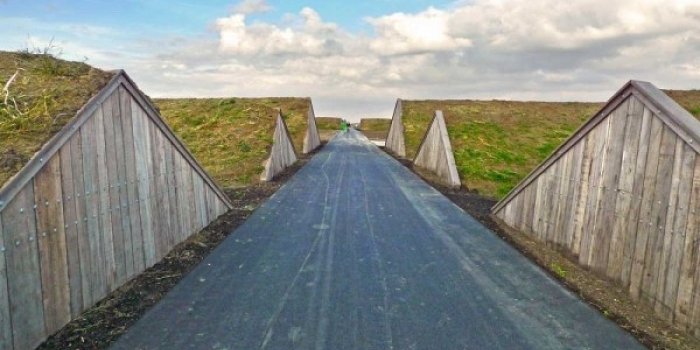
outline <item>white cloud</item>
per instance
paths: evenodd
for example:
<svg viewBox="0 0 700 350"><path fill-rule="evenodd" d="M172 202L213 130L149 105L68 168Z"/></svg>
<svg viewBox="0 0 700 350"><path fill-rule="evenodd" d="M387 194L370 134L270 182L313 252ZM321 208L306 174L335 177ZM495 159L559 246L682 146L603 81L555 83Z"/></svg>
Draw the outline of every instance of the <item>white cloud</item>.
<svg viewBox="0 0 700 350"><path fill-rule="evenodd" d="M700 4L695 0L583 0L571 1L549 0L466 0L442 9L430 8L414 13L395 13L364 20L373 30L366 34L352 33L337 24L327 21L314 9L304 8L295 14L281 14L278 22L250 21L252 13L271 9L265 1L244 1L229 15L213 20L212 32L180 37L143 39L146 35L67 23L8 22L21 27L19 34L7 38L26 38L28 28L40 28L42 34L31 36L43 42L55 35L64 46L64 52L74 52L80 57L87 51L91 62L106 68L125 67L145 92L157 96L309 96L317 98L317 114L334 113L353 120L358 107L363 115L389 116L395 98L498 98L552 100L605 100L629 79L646 79L663 88L699 88L697 80L700 75Z"/></svg>
<svg viewBox="0 0 700 350"><path fill-rule="evenodd" d="M266 0L245 0L240 2L233 7L233 13L244 14L261 13L273 11L273 7L268 4Z"/></svg>
<svg viewBox="0 0 700 350"><path fill-rule="evenodd" d="M448 32L448 22L452 14L431 8L426 11L416 14L397 13L379 18L368 18L367 21L373 25L376 32L376 38L371 42L370 46L375 53L385 55L414 54L420 53L443 51L453 51L471 46L471 39L452 37Z"/></svg>
<svg viewBox="0 0 700 350"><path fill-rule="evenodd" d="M300 13L299 17L301 24L294 27L282 27L265 23L257 23L250 25L245 22L246 18L244 14L236 13L226 18L220 18L215 21L215 27L220 37L219 49L223 52L250 56L292 54L317 56L341 53L341 40L348 36L340 32L335 24L324 23L316 12L309 8L303 8Z"/></svg>

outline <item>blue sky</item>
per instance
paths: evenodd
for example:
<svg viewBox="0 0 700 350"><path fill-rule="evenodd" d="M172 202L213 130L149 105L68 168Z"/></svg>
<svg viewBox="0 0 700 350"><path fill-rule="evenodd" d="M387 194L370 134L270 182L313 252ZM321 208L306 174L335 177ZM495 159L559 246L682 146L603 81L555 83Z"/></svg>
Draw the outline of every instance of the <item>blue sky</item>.
<svg viewBox="0 0 700 350"><path fill-rule="evenodd" d="M353 120L363 117L389 117L396 98L446 98L545 100L605 100L629 79L648 80L663 88L698 88L700 75L700 0L580 0L568 2L557 0L477 0L443 1L412 0L300 1L245 0L241 1L89 0L0 0L0 50L41 49L53 44L54 53L66 59L80 60L104 69L124 68L146 93L156 97L253 96L311 96L319 116L339 116Z"/></svg>

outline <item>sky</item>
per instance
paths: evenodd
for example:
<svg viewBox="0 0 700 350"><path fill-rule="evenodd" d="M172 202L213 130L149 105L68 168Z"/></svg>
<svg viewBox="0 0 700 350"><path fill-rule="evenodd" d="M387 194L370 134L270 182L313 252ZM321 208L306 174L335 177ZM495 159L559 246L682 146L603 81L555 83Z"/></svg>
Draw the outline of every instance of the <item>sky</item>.
<svg viewBox="0 0 700 350"><path fill-rule="evenodd" d="M605 101L630 79L650 81L660 88L685 89L700 88L700 0L466 0L456 1L400 0L245 0L241 1L129 0L0 0L0 50L50 50L62 59L82 61L103 69L125 69L141 89L153 97L255 97L288 96L312 97L317 116L336 116L354 121L368 117L390 117L396 99L489 99L557 101Z"/></svg>

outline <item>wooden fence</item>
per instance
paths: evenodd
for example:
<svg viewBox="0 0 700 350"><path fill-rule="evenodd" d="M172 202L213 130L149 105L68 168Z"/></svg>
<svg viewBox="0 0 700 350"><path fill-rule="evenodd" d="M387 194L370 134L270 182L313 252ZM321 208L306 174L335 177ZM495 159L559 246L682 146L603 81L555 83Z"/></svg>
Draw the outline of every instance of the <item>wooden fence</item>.
<svg viewBox="0 0 700 350"><path fill-rule="evenodd" d="M115 289L162 258L177 244L201 229L231 207L226 197L163 121L149 101L122 71L78 113L75 119L42 148L23 169L0 190L0 349L31 349Z"/></svg>
<svg viewBox="0 0 700 350"><path fill-rule="evenodd" d="M495 207L492 212L509 226L531 234L538 239L577 256L580 263L615 281L634 297L650 303L661 317L700 336L700 155L700 123L668 97L649 83L632 81L623 87L602 110L585 124Z"/></svg>

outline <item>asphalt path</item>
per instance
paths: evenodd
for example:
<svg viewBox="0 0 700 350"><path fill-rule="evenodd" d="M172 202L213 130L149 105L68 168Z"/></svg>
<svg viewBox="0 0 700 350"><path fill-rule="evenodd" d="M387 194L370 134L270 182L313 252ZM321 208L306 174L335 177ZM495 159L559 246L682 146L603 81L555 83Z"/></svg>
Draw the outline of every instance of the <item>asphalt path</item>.
<svg viewBox="0 0 700 350"><path fill-rule="evenodd" d="M111 347L115 349L316 349L385 349L410 350L439 349L643 349L637 341L579 299L394 159L388 156L354 130L337 136L287 183Z"/></svg>

